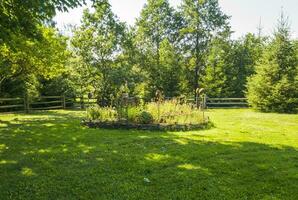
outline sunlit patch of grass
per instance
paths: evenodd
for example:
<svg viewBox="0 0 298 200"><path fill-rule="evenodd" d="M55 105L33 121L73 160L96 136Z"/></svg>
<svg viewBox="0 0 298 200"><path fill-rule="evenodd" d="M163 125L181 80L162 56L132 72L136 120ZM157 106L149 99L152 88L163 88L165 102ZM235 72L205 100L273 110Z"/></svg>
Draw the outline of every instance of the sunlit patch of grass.
<svg viewBox="0 0 298 200"><path fill-rule="evenodd" d="M6 149L10 148L8 147L4 144L0 144L0 153Z"/></svg>
<svg viewBox="0 0 298 200"><path fill-rule="evenodd" d="M199 168L201 167L190 164L181 164L183 165L178 165L178 169L179 168L190 170L192 170L201 169Z"/></svg>
<svg viewBox="0 0 298 200"><path fill-rule="evenodd" d="M21 174L25 176L32 176L36 175L33 171L33 170L27 167L23 167L21 171Z"/></svg>
<svg viewBox="0 0 298 200"><path fill-rule="evenodd" d="M145 159L152 161L158 161L160 162L168 160L170 157L169 155L166 155L154 153L150 153L150 154L145 155Z"/></svg>
<svg viewBox="0 0 298 200"><path fill-rule="evenodd" d="M173 140L179 144L184 145L188 144L188 141L182 138L180 139L175 139Z"/></svg>
<svg viewBox="0 0 298 200"><path fill-rule="evenodd" d="M49 149L40 149L36 152L43 154L41 153L50 153L52 151Z"/></svg>
<svg viewBox="0 0 298 200"><path fill-rule="evenodd" d="M18 162L14 160L0 160L0 165L9 164L15 164Z"/></svg>
<svg viewBox="0 0 298 200"><path fill-rule="evenodd" d="M181 169L192 170L198 170L206 174L211 175L211 174L207 168L202 167L198 165L188 164L183 164L176 166Z"/></svg>

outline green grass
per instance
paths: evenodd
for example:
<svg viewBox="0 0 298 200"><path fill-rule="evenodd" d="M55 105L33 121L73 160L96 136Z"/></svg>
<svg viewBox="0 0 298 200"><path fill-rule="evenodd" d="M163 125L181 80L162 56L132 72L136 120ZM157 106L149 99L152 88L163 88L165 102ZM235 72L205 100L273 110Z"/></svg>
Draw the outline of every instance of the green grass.
<svg viewBox="0 0 298 200"><path fill-rule="evenodd" d="M54 111L35 113L29 115L21 114L14 114L0 115L0 199L136 199L289 199L298 200L298 115L274 114L257 113L246 109L237 110L211 110L207 113L216 126L208 130L192 132L167 133L157 132L90 129L79 126L80 118L84 116L84 112L74 111Z"/></svg>

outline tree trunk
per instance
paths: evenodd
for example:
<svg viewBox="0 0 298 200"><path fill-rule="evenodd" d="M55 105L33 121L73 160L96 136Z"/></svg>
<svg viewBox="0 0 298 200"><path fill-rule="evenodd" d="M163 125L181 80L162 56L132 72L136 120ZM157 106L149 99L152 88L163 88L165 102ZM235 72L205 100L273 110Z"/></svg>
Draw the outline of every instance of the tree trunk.
<svg viewBox="0 0 298 200"><path fill-rule="evenodd" d="M197 32L196 37L196 42L195 47L196 45L195 49L196 48L195 50L196 54L195 53L196 57L196 61L194 75L195 76L194 79L194 97L196 97L196 90L199 86L199 82L198 84L199 78L199 58L200 60L199 55L199 36Z"/></svg>

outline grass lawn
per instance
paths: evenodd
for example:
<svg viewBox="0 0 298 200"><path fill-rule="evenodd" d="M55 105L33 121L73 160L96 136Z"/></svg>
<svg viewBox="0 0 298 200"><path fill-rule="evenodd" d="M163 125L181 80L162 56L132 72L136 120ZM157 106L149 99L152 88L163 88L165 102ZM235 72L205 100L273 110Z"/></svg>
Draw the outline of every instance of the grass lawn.
<svg viewBox="0 0 298 200"><path fill-rule="evenodd" d="M137 131L90 129L79 126L80 118L84 116L84 112L76 111L54 111L34 113L29 115L21 114L0 114L0 199L101 199L207 199L298 199L298 115L274 114L257 113L247 109L232 109L230 110L211 110L207 113L216 126L208 130L189 132L157 132Z"/></svg>

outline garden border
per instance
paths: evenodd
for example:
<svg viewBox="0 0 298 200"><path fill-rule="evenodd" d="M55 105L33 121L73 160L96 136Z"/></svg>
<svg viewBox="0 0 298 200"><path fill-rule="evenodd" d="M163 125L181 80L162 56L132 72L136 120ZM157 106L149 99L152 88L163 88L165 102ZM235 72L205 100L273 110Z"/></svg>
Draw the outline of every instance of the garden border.
<svg viewBox="0 0 298 200"><path fill-rule="evenodd" d="M188 131L200 130L207 129L213 127L213 125L211 122L207 121L203 123L199 124L139 124L123 122L94 122L90 121L84 120L80 123L84 126L86 126L90 128L94 128L113 129L122 129L131 130L135 129L138 130L159 131L175 131L179 132Z"/></svg>

